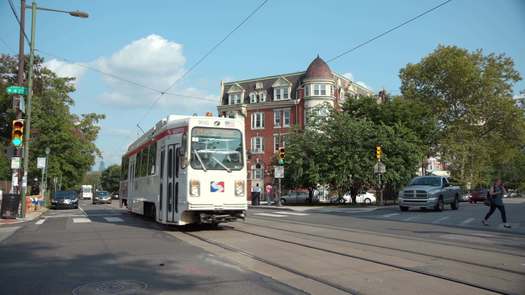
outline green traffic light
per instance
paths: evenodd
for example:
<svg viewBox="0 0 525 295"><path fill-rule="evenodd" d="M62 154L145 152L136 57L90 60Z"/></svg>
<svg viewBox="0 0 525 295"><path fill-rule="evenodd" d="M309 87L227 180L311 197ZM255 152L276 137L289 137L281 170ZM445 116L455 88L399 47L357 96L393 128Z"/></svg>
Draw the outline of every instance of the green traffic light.
<svg viewBox="0 0 525 295"><path fill-rule="evenodd" d="M12 144L16 146L20 146L22 144L22 140L19 138L16 138L12 139Z"/></svg>

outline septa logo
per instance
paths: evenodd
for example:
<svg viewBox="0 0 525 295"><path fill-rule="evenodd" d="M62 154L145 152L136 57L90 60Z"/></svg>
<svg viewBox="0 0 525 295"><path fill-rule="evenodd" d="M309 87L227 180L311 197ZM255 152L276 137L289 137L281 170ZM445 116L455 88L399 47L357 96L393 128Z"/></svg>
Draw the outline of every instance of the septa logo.
<svg viewBox="0 0 525 295"><path fill-rule="evenodd" d="M219 182L213 181L212 180L210 188L211 192L224 192L224 182L222 181L217 181Z"/></svg>

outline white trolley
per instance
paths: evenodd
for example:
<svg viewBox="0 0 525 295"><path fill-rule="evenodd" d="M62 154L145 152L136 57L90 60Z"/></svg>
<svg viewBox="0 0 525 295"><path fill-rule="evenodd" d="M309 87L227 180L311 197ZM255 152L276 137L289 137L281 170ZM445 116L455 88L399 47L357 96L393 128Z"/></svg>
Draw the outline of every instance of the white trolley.
<svg viewBox="0 0 525 295"><path fill-rule="evenodd" d="M245 218L247 209L246 184L247 177L244 132L244 120L240 119L170 115L158 123L130 145L122 160L122 169L120 185L120 195L123 202L131 212L148 216L163 224L185 225L195 223L207 223L216 224Z"/></svg>

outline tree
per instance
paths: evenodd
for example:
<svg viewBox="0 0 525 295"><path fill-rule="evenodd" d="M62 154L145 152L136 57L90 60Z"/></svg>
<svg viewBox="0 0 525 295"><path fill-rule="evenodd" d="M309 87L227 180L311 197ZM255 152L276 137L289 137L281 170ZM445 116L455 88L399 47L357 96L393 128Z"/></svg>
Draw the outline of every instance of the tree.
<svg viewBox="0 0 525 295"><path fill-rule="evenodd" d="M36 168L36 158L45 155L45 148L49 147L51 151L48 162L49 166L48 171L50 180L56 177L61 177L63 189L78 188L83 176L94 163L95 157L100 154L94 143L100 128L97 124L105 116L97 114L84 114L79 116L71 113L70 109L74 102L70 94L76 90L71 82L75 78L58 78L55 73L44 67L42 58L37 56L34 63L34 94L32 102L32 114L29 171L29 180L40 176L40 170ZM0 74L3 79L0 83L2 89L15 83L17 64L17 58L3 54L0 58ZM0 116L0 133L4 139L9 132L1 128L4 121L8 121L13 118L3 119L10 116ZM0 94L0 104L10 101L3 90Z"/></svg>
<svg viewBox="0 0 525 295"><path fill-rule="evenodd" d="M491 171L499 173L494 165L506 163L517 154L525 142L525 119L512 98L512 86L522 78L514 68L513 60L505 55L483 54L482 49L473 52L453 46L439 46L436 50L416 64L409 64L400 71L401 91L404 99L420 102L427 105L436 121L437 135L431 139L431 144L442 159L449 163L449 168L454 177L464 183L470 183L475 186L485 184L489 181Z"/></svg>
<svg viewBox="0 0 525 295"><path fill-rule="evenodd" d="M121 169L120 165L114 165L110 166L103 171L100 178L100 182L103 189L108 191L111 192L115 192L119 190L120 175Z"/></svg>

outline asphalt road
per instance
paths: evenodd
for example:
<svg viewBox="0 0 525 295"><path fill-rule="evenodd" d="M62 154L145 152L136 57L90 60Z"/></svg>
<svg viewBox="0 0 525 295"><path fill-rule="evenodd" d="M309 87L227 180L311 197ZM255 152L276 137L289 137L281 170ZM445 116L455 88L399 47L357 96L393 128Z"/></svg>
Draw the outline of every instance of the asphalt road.
<svg viewBox="0 0 525 295"><path fill-rule="evenodd" d="M304 294L303 292L259 274L248 271L223 259L165 233L164 228L149 220L129 214L113 205L92 205L86 201L82 201L78 210L50 210L40 219L25 224L0 228L0 270L0 289L2 294L262 294Z"/></svg>

